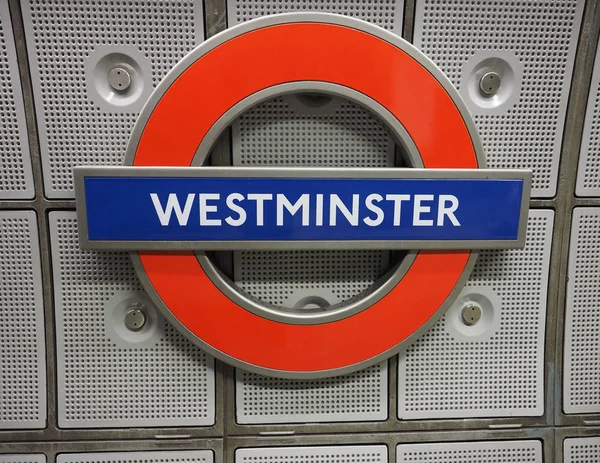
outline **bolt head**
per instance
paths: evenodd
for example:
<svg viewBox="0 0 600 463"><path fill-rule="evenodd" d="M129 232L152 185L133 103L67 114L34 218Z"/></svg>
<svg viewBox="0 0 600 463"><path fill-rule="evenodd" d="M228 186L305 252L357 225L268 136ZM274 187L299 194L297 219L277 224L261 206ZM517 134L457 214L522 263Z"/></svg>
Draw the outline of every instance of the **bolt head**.
<svg viewBox="0 0 600 463"><path fill-rule="evenodd" d="M494 96L498 91L500 87L501 83L501 78L499 74L493 71L486 71L481 77L479 83L479 88L481 92L484 96L489 97Z"/></svg>
<svg viewBox="0 0 600 463"><path fill-rule="evenodd" d="M141 330L144 326L146 322L146 316L141 308L131 308L126 312L125 319L125 324L127 328L131 331L136 332Z"/></svg>
<svg viewBox="0 0 600 463"><path fill-rule="evenodd" d="M112 89L119 92L123 92L129 89L131 85L131 76L128 70L121 66L117 66L110 70L108 77L108 82Z"/></svg>
<svg viewBox="0 0 600 463"><path fill-rule="evenodd" d="M463 321L466 325L471 326L477 323L481 318L482 314L482 310L480 306L476 304L470 303L463 308L462 313L462 317Z"/></svg>

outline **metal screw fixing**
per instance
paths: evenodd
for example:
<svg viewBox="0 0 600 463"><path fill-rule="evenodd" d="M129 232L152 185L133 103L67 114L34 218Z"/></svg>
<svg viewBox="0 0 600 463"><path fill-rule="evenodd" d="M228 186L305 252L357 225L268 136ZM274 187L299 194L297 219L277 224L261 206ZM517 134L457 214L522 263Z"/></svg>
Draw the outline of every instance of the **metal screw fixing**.
<svg viewBox="0 0 600 463"><path fill-rule="evenodd" d="M143 311L139 308L132 308L127 311L125 318L125 324L127 328L131 331L136 332L141 330L144 326L146 322L146 317Z"/></svg>
<svg viewBox="0 0 600 463"><path fill-rule="evenodd" d="M488 71L483 74L480 79L479 83L479 87L482 94L486 96L492 96L496 94L500 86L501 82L501 78L499 74L492 71Z"/></svg>
<svg viewBox="0 0 600 463"><path fill-rule="evenodd" d="M463 320L466 325L471 326L478 322L480 320L482 313L481 308L477 305L473 304L469 304L463 308L462 312L462 316Z"/></svg>
<svg viewBox="0 0 600 463"><path fill-rule="evenodd" d="M109 72L108 76L108 80L109 84L114 90L119 91L126 91L130 87L131 83L131 77L129 72L125 68L121 67L115 67Z"/></svg>

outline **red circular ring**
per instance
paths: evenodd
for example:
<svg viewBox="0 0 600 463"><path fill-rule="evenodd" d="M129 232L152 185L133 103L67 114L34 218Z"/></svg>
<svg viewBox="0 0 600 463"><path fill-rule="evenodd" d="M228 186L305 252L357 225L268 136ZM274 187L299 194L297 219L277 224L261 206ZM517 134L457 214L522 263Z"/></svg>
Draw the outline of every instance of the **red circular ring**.
<svg viewBox="0 0 600 463"><path fill-rule="evenodd" d="M374 35L350 27L334 24L299 22L266 27L241 34L212 49L188 67L167 90L155 107L141 134L133 166L189 166L200 142L211 127L227 110L246 97L271 86L294 81L322 81L349 87L370 97L389 110L404 126L414 141L427 168L474 168L478 166L476 154L467 126L451 97L429 71L405 51ZM422 327L448 299L464 271L470 255L470 251L428 252L421 251L402 281L376 304L348 318L316 325L287 324L260 317L235 304L220 292L202 269L193 253L139 252L139 258L150 283L164 304L181 323L204 343L225 356L260 369L299 373L309 373L343 369L366 362L393 349Z"/></svg>

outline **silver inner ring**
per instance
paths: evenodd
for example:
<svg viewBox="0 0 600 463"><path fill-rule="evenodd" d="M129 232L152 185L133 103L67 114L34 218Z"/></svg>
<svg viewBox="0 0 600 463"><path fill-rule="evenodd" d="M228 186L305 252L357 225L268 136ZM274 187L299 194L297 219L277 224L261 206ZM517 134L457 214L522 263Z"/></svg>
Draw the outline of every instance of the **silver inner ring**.
<svg viewBox="0 0 600 463"><path fill-rule="evenodd" d="M317 308L305 308L297 309L273 305L252 296L238 286L221 271L207 252L196 252L196 256L202 268L219 289L232 301L249 311L264 318L292 324L313 324L330 322L351 316L375 304L397 285L404 276L414 261L418 251L410 251L369 287L354 297L336 304ZM371 98L351 88L327 82L315 81L300 81L276 85L252 94L229 109L209 130L197 149L192 162L192 166L202 166L208 161L211 148L225 129L233 123L235 119L251 108L272 98L290 94L311 93L330 95L344 98L371 112L383 123L397 146L400 146L410 167L423 167L423 162L414 142L402 124L383 106Z"/></svg>

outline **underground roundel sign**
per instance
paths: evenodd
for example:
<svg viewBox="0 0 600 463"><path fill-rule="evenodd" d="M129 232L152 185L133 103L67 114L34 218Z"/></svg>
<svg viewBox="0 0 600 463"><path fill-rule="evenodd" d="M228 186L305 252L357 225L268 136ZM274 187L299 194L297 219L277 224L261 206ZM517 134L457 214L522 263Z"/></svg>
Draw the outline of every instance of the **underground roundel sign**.
<svg viewBox="0 0 600 463"><path fill-rule="evenodd" d="M478 248L516 248L524 246L531 177L530 171L485 169L485 159L474 125L459 95L437 67L407 42L373 25L347 17L315 13L272 15L237 26L209 39L180 61L155 90L135 126L126 154L125 167L76 167L75 176L81 246L90 249L129 250L142 283L159 308L186 336L223 361L257 372L286 377L313 377L330 376L360 369L390 356L433 324L460 292L474 264ZM341 96L371 111L382 121L406 155L408 168L285 168L205 166L210 149L222 130L247 109L273 97L300 92ZM404 250L404 258L366 292L348 301L323 308L286 309L257 300L239 288L218 269L212 251L279 249L365 249Z"/></svg>

